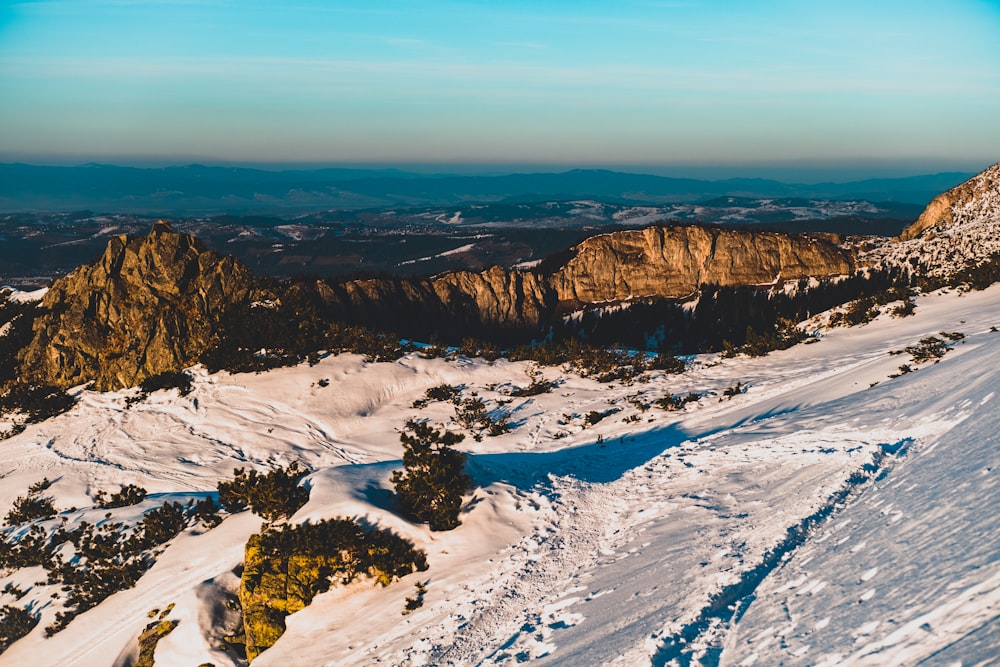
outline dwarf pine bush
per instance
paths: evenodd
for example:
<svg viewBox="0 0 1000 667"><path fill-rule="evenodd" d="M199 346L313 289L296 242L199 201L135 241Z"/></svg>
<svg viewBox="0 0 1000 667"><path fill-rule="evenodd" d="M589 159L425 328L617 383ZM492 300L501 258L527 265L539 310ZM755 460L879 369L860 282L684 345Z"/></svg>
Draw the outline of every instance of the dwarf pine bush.
<svg viewBox="0 0 1000 667"><path fill-rule="evenodd" d="M309 490L299 485L300 479L308 473L294 462L283 468L278 468L264 475L252 470L236 469L232 481L218 483L219 504L229 512L239 512L249 508L255 513L271 522L290 517L309 500Z"/></svg>
<svg viewBox="0 0 1000 667"><path fill-rule="evenodd" d="M418 521L428 523L433 531L451 530L460 525L459 516L463 495L471 486L471 480L464 471L466 456L451 447L465 438L462 434L436 429L427 423L409 420L400 436L403 447L403 470L393 472L392 479L401 508L406 515Z"/></svg>

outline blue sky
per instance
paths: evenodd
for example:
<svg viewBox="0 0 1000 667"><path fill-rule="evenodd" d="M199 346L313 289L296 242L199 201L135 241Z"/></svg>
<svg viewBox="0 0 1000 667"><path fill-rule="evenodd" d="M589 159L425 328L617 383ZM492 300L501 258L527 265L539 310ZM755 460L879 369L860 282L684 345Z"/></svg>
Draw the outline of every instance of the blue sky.
<svg viewBox="0 0 1000 667"><path fill-rule="evenodd" d="M266 2L254 0L44 0L0 4L0 159L37 162L394 163L700 167L718 165L918 171L979 168L1000 159L1000 2L979 0L701 1L579 0L462 2L353 0Z"/></svg>

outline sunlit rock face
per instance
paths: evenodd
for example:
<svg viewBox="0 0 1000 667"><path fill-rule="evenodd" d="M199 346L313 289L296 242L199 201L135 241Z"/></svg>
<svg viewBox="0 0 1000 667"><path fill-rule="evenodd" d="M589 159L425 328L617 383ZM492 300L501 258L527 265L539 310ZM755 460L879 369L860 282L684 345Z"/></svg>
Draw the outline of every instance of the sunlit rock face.
<svg viewBox="0 0 1000 667"><path fill-rule="evenodd" d="M401 313L409 313L409 325L416 319L451 322L483 330L537 331L551 321L553 315L582 305L640 297L685 298L707 283L724 286L773 284L777 281L848 274L854 270L853 254L826 239L811 236L738 231L692 226L658 226L591 237L568 251L561 266L542 272L494 267L482 272L454 272L418 281L390 278L347 281L326 297L348 319L391 326L394 318L401 322Z"/></svg>
<svg viewBox="0 0 1000 667"><path fill-rule="evenodd" d="M198 240L189 235L175 233L167 223L158 222L147 237L131 239L124 236L114 237L96 262L82 266L53 284L41 303L46 312L35 323L33 340L22 354L22 376L30 380L65 388L93 381L95 389L108 390L133 386L160 372L179 370L196 362L217 329L221 313L227 305L248 298L252 274L238 260L205 250Z"/></svg>
<svg viewBox="0 0 1000 667"><path fill-rule="evenodd" d="M684 298L709 283L723 286L773 284L777 281L845 274L853 270L853 255L829 241L818 237L685 226L654 226L646 229L616 232L587 239L541 270L519 270L494 267L481 272L459 271L426 278L375 278L297 287L314 291L330 318L431 339L475 336L495 340L527 340L541 332L561 313L584 305L640 297ZM91 381L99 391L135 386L152 375L193 365L211 345L226 307L250 299L253 275L240 261L208 251L192 236L176 233L165 223L160 223L144 238L113 237L101 257L56 282L42 301L46 312L35 322L33 342L21 354L21 373L26 380L67 388Z"/></svg>
<svg viewBox="0 0 1000 667"><path fill-rule="evenodd" d="M442 275L432 282L434 290L443 303L450 308L468 308L484 323L493 323L516 327L537 327L543 322L551 309L550 288L540 276L529 272L506 270L500 267L493 267L485 271L477 273L467 272L458 272Z"/></svg>
<svg viewBox="0 0 1000 667"><path fill-rule="evenodd" d="M1000 162L965 182L935 197L914 224L904 230L898 239L905 241L917 238L929 230L941 231L953 226L973 223L979 220L1000 218Z"/></svg>
<svg viewBox="0 0 1000 667"><path fill-rule="evenodd" d="M550 279L560 302L590 303L644 296L685 297L706 283L724 286L766 284L781 280L848 274L854 269L851 253L827 241L814 237L762 232L752 232L690 226L658 227L618 232L587 239L576 247L574 257Z"/></svg>

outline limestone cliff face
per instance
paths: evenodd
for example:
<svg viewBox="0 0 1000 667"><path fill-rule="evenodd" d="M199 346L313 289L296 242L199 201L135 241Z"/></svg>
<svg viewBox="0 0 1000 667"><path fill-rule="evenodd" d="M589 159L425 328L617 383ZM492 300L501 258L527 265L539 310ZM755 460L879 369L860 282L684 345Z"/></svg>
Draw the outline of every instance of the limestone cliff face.
<svg viewBox="0 0 1000 667"><path fill-rule="evenodd" d="M569 250L564 265L542 272L494 267L482 272L460 271L422 279L384 278L295 286L317 298L327 318L389 330L419 339L481 337L498 342L520 342L541 334L559 312L591 303L642 297L684 298L706 283L725 285L770 284L774 281L852 273L854 256L828 240L813 237L686 226L654 227L595 236ZM252 275L239 261L206 251L194 237L175 233L166 223L158 223L147 238L114 237L101 257L55 283L42 302L47 312L35 321L33 340L21 354L22 378L65 388L93 380L99 391L133 386L160 372L179 370L198 361L219 328L223 310L250 299Z"/></svg>
<svg viewBox="0 0 1000 667"><path fill-rule="evenodd" d="M513 331L535 331L546 323L554 307L554 294L546 280L534 273L494 267L482 272L459 271L422 279L382 278L353 280L318 289L320 297L326 302L335 318L421 337L441 335L444 331L465 330L467 335L495 335Z"/></svg>
<svg viewBox="0 0 1000 667"><path fill-rule="evenodd" d="M494 267L484 272L454 272L423 280L381 279L359 280L343 283L327 299L344 318L397 330L424 322L424 332L433 330L435 324L447 322L493 332L504 330L537 332L549 322L554 313L585 304L638 297L684 298L708 282L722 286L768 284L781 280L848 274L854 270L854 256L829 240L817 237L687 226L658 226L619 232L589 238L570 251L570 258L562 267L548 274Z"/></svg>
<svg viewBox="0 0 1000 667"><path fill-rule="evenodd" d="M1000 218L1000 162L958 186L939 195L932 200L918 219L900 235L899 241L907 241L918 237L932 229L946 229L952 226L987 218Z"/></svg>
<svg viewBox="0 0 1000 667"><path fill-rule="evenodd" d="M574 257L550 279L559 301L585 303L644 296L681 297L691 294L701 285L710 283L724 286L774 283L776 279L789 280L812 276L819 277L851 273L854 261L849 253L827 241L811 237L762 232L750 232L691 226L654 227L593 237L577 246Z"/></svg>
<svg viewBox="0 0 1000 667"><path fill-rule="evenodd" d="M53 284L41 303L47 312L36 320L33 340L21 354L21 373L28 379L65 388L93 380L100 391L133 386L156 373L179 370L196 362L217 328L220 314L228 304L248 298L251 272L237 260L206 251L194 237L176 233L165 223L159 222L147 237L132 239L122 236L112 238L102 256L92 264L82 266Z"/></svg>
<svg viewBox="0 0 1000 667"><path fill-rule="evenodd" d="M481 273L459 272L446 274L433 280L431 284L436 295L448 310L464 309L475 314L481 323L520 328L535 328L542 324L547 317L553 304L550 287L544 279L534 273L508 270L495 266Z"/></svg>

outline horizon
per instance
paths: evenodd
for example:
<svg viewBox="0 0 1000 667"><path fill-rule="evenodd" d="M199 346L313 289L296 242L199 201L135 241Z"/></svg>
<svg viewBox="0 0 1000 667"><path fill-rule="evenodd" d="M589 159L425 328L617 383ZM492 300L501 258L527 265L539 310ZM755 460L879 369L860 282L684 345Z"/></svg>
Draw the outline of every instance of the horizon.
<svg viewBox="0 0 1000 667"><path fill-rule="evenodd" d="M393 171L401 175L429 178L454 177L498 177L511 175L560 174L582 171L605 171L622 174L705 181L750 180L774 181L792 185L844 184L872 180L888 180L958 174L963 176L978 173L996 163L971 165L966 163L922 167L884 166L872 167L816 166L800 167L788 166L708 165L688 166L668 165L516 164L460 163L456 164L391 162L379 163L352 162L298 163L222 162L204 161L175 161L150 159L138 161L117 161L95 160L86 161L62 160L33 161L20 160L0 161L0 165L21 165L32 167L80 168L103 167L149 170L199 167L213 169L245 169L272 173L328 170L369 171L377 177L391 177Z"/></svg>
<svg viewBox="0 0 1000 667"><path fill-rule="evenodd" d="M417 7L397 0L374 7L352 0L336 4L301 0L292 7L259 1L49 0L0 7L0 126L0 162L193 163L237 165L418 165L422 171L444 166L498 172L515 165L545 170L598 167L639 173L787 178L789 174L836 174L848 179L978 170L1000 157L1000 74L992 64L1000 60L1000 6L980 0L951 2L945 11L932 1L835 4L751 1L745 4L626 1L607 8L601 3L504 3L431 1Z"/></svg>

